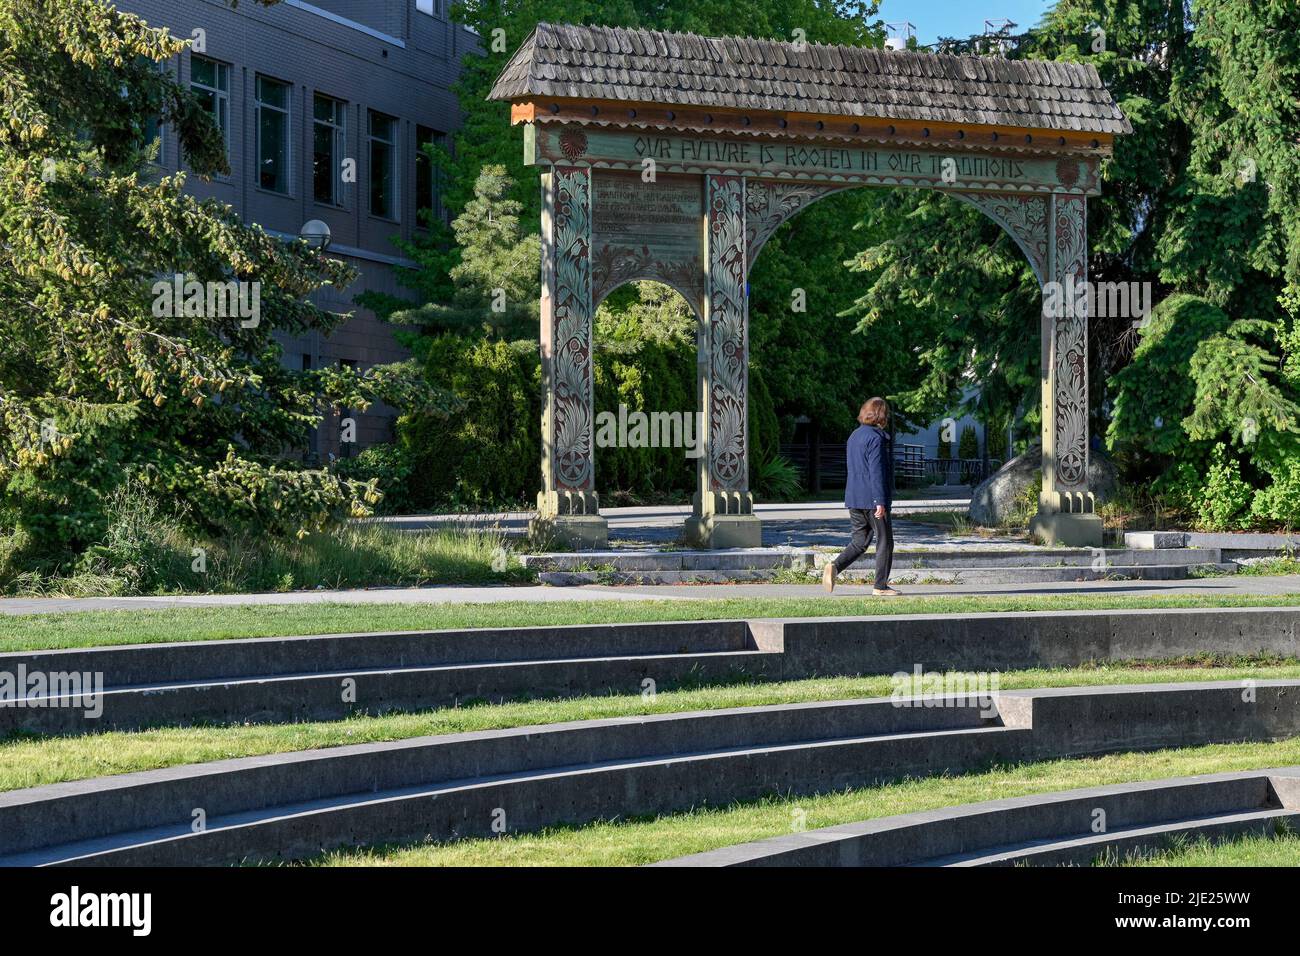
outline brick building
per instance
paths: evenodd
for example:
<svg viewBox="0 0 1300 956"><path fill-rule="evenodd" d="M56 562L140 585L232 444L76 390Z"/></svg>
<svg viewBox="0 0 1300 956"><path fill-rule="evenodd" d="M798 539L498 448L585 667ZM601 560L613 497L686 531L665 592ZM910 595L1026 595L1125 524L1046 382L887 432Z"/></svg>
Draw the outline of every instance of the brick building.
<svg viewBox="0 0 1300 956"><path fill-rule="evenodd" d="M416 210L429 207L441 216L438 183L419 146L445 137L459 122L459 107L452 91L463 55L480 47L478 36L448 19L449 0L287 0L268 8L247 0L232 10L227 0L117 0L117 6L179 36L196 38L193 47L169 65L181 82L202 95L225 134L232 174L205 182L194 176L187 184L192 194L226 201L244 219L277 234L295 237L309 220L323 220L331 231L330 253L351 262L361 277L345 292L326 287L316 296L320 306L356 315L332 335L284 336L285 362L304 368L343 363L363 368L404 357L389 327L351 301L364 288L401 294L393 269L404 261L393 237L413 238L422 227ZM391 436L392 409L376 407L357 417L356 445L340 444L338 421L326 421L308 452L311 456L345 455ZM162 128L159 164L167 173L186 168L174 131Z"/></svg>

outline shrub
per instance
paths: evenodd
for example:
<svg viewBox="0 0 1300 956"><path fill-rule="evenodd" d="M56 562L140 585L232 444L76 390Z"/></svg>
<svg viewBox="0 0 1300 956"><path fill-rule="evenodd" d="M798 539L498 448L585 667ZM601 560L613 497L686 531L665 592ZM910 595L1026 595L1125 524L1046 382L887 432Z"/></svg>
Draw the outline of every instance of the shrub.
<svg viewBox="0 0 1300 956"><path fill-rule="evenodd" d="M383 496L375 508L376 512L389 515L408 513L413 510L414 500L411 485L411 478L415 467L410 450L402 445L385 443L370 446L354 457L341 459L336 463L335 472L342 478L365 482L373 482Z"/></svg>
<svg viewBox="0 0 1300 956"><path fill-rule="evenodd" d="M970 424L966 424L960 433L958 457L962 459L976 459L980 457L978 437L975 428Z"/></svg>
<svg viewBox="0 0 1300 956"><path fill-rule="evenodd" d="M1239 461L1228 457L1226 447L1222 444L1217 444L1212 451L1211 462L1204 484L1200 491L1196 509L1200 525L1207 530L1214 531L1236 530L1242 526L1255 493L1248 483L1242 479Z"/></svg>
<svg viewBox="0 0 1300 956"><path fill-rule="evenodd" d="M774 501L789 501L798 497L802 489L801 475L797 466L787 458L777 455L764 461L751 471L751 487L756 495L764 499Z"/></svg>

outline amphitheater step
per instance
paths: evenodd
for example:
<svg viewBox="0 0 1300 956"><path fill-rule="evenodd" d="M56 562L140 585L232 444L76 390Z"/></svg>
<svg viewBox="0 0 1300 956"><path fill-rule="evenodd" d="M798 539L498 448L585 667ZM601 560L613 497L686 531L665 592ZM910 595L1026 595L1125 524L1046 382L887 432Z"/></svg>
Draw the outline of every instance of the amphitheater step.
<svg viewBox="0 0 1300 956"><path fill-rule="evenodd" d="M1300 808L1255 810L1196 818L1168 820L1146 826L1077 835L938 859L914 865L950 867L1090 865L1099 859L1114 858L1167 847L1171 841L1180 838L1199 838L1217 842L1247 835L1268 836L1300 821Z"/></svg>
<svg viewBox="0 0 1300 956"><path fill-rule="evenodd" d="M471 701L606 693L641 694L650 684L662 690L690 683L761 679L794 680L827 675L886 675L909 670L920 660L932 669L985 670L1077 666L1089 661L1162 660L1197 654L1274 654L1300 657L1300 608L1251 608L1007 613L962 616L904 615L776 620L689 621L246 639L114 646L0 655L0 672L13 678L23 695L0 700L0 737L18 732L68 734L200 722L256 722L337 718L351 714L450 706Z"/></svg>
<svg viewBox="0 0 1300 956"><path fill-rule="evenodd" d="M973 583L1007 584L1116 579L1172 580L1198 573L1233 573L1238 565L1223 561L1216 548L1143 549L1096 549L987 546L958 548L905 548L894 553L894 573L900 583ZM745 549L726 551L621 551L528 555L521 558L525 565L538 573L538 581L551 586L713 584L813 580L834 552L791 549ZM868 552L844 577L851 581L869 575L874 552Z"/></svg>
<svg viewBox="0 0 1300 956"><path fill-rule="evenodd" d="M170 865L297 857L344 845L491 836L503 822L510 833L636 814L662 813L777 794L821 793L911 776L961 772L1000 763L1231 741L1275 739L1300 733L1300 681L1260 681L1247 701L1238 682L1062 689L783 705L555 724L235 759L0 793L0 865L95 863ZM1235 795L1227 809L1210 805L1211 814L1268 808ZM1045 839L1062 832L1021 828L1011 839ZM980 847L932 844L928 858ZM1125 825L1123 801L1114 805L1114 826Z"/></svg>
<svg viewBox="0 0 1300 956"><path fill-rule="evenodd" d="M1166 846L1171 838L1182 836L1221 840L1245 834L1269 835L1300 820L1300 767L1285 767L1105 786L978 803L882 818L778 837L666 861L667 866L901 866L950 867L1006 865L1082 865Z"/></svg>
<svg viewBox="0 0 1300 956"><path fill-rule="evenodd" d="M74 695L23 698L15 707L0 708L0 733L68 734L202 723L272 723L341 719L357 713L377 714L537 697L563 698L598 693L641 694L648 680L665 688L696 681L724 682L765 677L778 662L770 652L752 651L708 651L691 654L574 658L337 671L286 675L261 675L225 680L206 680L121 686L106 689L96 701Z"/></svg>
<svg viewBox="0 0 1300 956"><path fill-rule="evenodd" d="M521 556L520 561L527 568L541 572L578 571L649 572L774 570L810 566L813 556L812 550L787 548L754 548L746 549L639 551L620 550L573 553L549 553Z"/></svg>
<svg viewBox="0 0 1300 956"><path fill-rule="evenodd" d="M834 789L901 773L934 773L975 760L1013 759L1029 731L1003 727L984 702L944 708L898 707L891 699L749 708L549 725L224 761L0 794L0 864L227 862L250 856L300 855L343 843L491 835L496 807L510 807L510 830L756 797L797 788ZM206 827L198 834L191 831L195 809L202 809Z"/></svg>
<svg viewBox="0 0 1300 956"><path fill-rule="evenodd" d="M266 722L341 718L352 714L451 706L471 701L611 692L642 693L647 678L666 688L687 680L722 680L774 676L781 654L759 647L746 621L706 621L460 631L364 634L137 645L0 655L0 671L16 675L27 693L0 706L0 733L72 733L198 722ZM25 681L28 675L41 675L44 685Z"/></svg>
<svg viewBox="0 0 1300 956"><path fill-rule="evenodd" d="M1112 565L1101 568L1076 566L1054 567L989 567L952 570L901 568L895 563L891 582L897 585L920 584L952 584L975 585L1026 584L1115 580L1184 580L1194 576L1217 573L1234 574L1238 566L1231 562L1203 565ZM851 568L839 577L844 582L871 582L875 572L869 568Z"/></svg>

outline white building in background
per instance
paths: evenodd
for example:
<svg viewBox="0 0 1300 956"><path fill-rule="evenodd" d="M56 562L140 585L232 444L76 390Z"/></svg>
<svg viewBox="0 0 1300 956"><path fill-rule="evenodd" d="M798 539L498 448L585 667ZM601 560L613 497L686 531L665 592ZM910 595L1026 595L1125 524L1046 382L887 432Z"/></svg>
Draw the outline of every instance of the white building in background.
<svg viewBox="0 0 1300 956"><path fill-rule="evenodd" d="M922 457L929 459L944 457L957 458L961 434L968 426L973 428L982 453L984 446L984 426L971 415L951 413L936 420L923 429L910 432L899 430L895 433L895 445L896 451L905 445L919 446L923 449ZM972 385L964 389L958 408L978 396L978 386ZM941 455L939 447L946 429L950 436L948 456Z"/></svg>

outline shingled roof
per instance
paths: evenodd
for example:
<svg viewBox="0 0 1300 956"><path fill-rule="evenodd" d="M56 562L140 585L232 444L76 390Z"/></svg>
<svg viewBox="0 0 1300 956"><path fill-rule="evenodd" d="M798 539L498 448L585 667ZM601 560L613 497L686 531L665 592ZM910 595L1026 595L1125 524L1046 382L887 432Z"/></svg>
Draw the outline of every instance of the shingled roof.
<svg viewBox="0 0 1300 956"><path fill-rule="evenodd" d="M1013 60L819 44L802 44L735 37L713 37L645 30L540 23L499 75L490 95L492 99L518 101L533 97L615 100L670 105L802 113L1119 134L1133 131L1091 65L1039 60Z"/></svg>

